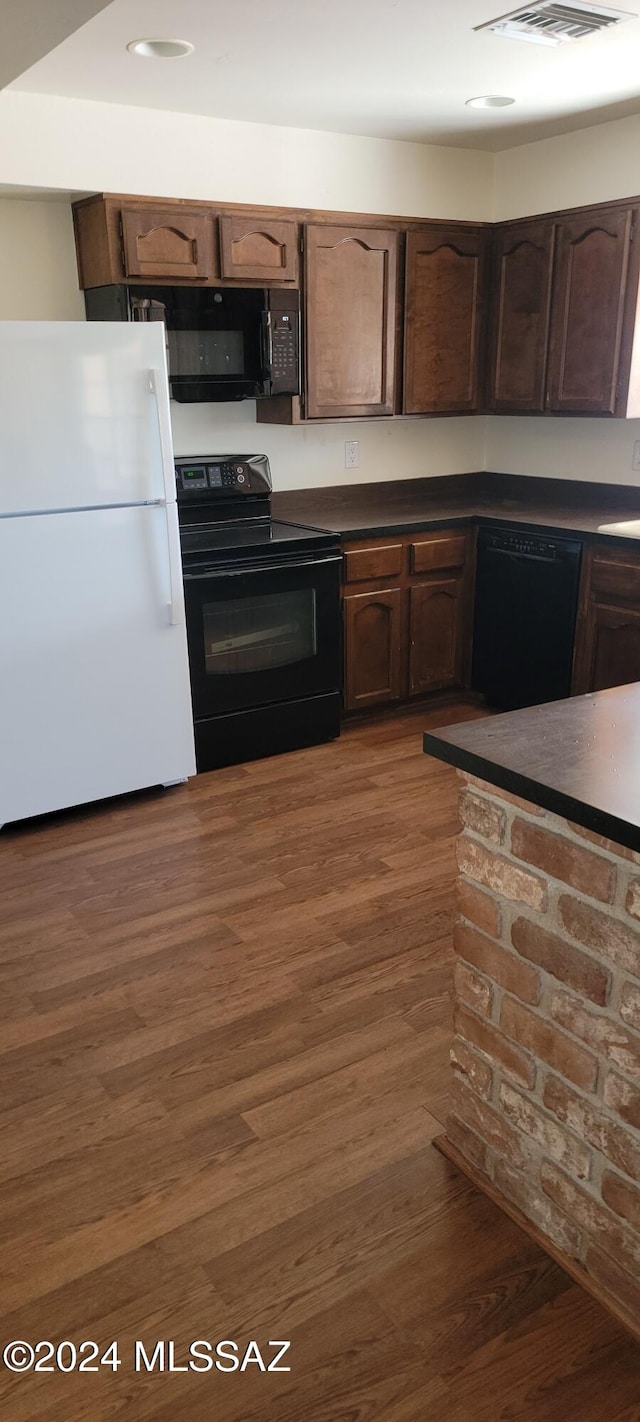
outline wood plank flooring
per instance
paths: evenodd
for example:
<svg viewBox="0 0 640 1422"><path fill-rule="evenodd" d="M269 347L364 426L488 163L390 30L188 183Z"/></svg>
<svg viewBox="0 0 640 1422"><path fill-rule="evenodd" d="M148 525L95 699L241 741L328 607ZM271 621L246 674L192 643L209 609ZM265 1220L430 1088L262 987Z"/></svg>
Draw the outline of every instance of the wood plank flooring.
<svg viewBox="0 0 640 1422"><path fill-rule="evenodd" d="M119 1370L13 1373L0 1363L0 1416L6 1422L427 1422L640 1422L640 1352L614 1323L431 1146L447 1111L455 773L421 754L421 729L478 714L461 705L350 726L337 743L199 777L167 793L153 792L1 832L0 846L0 1349L11 1340L119 1343ZM275 1354L268 1340L290 1340L286 1372L264 1373L255 1359L241 1372L183 1370L191 1340L256 1342L266 1364ZM174 1371L134 1372L135 1339L152 1355L157 1340L174 1340Z"/></svg>

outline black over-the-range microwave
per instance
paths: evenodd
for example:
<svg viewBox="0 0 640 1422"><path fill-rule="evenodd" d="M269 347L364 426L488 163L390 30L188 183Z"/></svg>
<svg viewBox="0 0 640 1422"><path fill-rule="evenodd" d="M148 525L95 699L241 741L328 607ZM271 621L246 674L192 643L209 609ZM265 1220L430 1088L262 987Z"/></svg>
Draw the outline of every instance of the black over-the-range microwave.
<svg viewBox="0 0 640 1422"><path fill-rule="evenodd" d="M299 293L290 290L206 287L177 287L109 285L84 291L88 320L163 321L166 331L170 387L173 398L180 402L227 401L300 392Z"/></svg>

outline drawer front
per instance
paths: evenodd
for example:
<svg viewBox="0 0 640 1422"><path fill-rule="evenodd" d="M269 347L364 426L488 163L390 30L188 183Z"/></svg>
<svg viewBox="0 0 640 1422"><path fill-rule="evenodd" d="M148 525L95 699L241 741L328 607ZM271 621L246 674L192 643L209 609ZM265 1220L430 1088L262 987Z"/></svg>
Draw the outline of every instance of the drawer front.
<svg viewBox="0 0 640 1422"><path fill-rule="evenodd" d="M410 570L412 574L425 573L438 570L462 567L465 561L467 538L466 533L438 536L412 542L410 546Z"/></svg>
<svg viewBox="0 0 640 1422"><path fill-rule="evenodd" d="M344 556L345 582L350 583L380 578L387 578L401 575L403 546L399 543L364 548L345 550Z"/></svg>
<svg viewBox="0 0 640 1422"><path fill-rule="evenodd" d="M592 593L618 599L626 603L640 603L640 561L635 561L632 555L627 555L627 559L606 557L596 555L592 564L591 585Z"/></svg>

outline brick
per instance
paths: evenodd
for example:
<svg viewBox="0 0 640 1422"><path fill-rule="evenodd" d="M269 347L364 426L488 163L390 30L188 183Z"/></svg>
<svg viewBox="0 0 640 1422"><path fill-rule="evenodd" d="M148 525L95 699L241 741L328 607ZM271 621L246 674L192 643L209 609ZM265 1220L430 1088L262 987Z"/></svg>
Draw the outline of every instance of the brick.
<svg viewBox="0 0 640 1422"><path fill-rule="evenodd" d="M632 1178L640 1177L640 1140L633 1136L622 1125L610 1120L598 1107L581 1097L557 1077L549 1076L544 1086L543 1099L545 1107L555 1115L582 1139L589 1143Z"/></svg>
<svg viewBox="0 0 640 1422"><path fill-rule="evenodd" d="M606 903L613 902L616 886L616 873L614 864L601 856L540 824L531 824L517 817L512 824L511 843L512 853L519 859L536 866L552 877L563 882L589 896Z"/></svg>
<svg viewBox="0 0 640 1422"><path fill-rule="evenodd" d="M618 967L625 969L636 976L640 976L640 939L637 932L632 927L627 928L621 921L606 913L569 895L561 895L559 902L559 916L567 932L587 947L593 950Z"/></svg>
<svg viewBox="0 0 640 1422"><path fill-rule="evenodd" d="M539 910L546 907L547 891L546 881L526 871L510 860L463 834L458 840L457 849L458 864L461 872L511 901L520 902Z"/></svg>
<svg viewBox="0 0 640 1422"><path fill-rule="evenodd" d="M577 836L623 860L635 863L640 863L640 855L634 851L607 838L595 832L589 830L572 822L568 822L572 832Z"/></svg>
<svg viewBox="0 0 640 1422"><path fill-rule="evenodd" d="M493 1073L490 1064L477 1055L467 1042L460 1037L456 1037L450 1051L450 1060L453 1067L465 1079L472 1090L485 1099L490 1096L493 1083Z"/></svg>
<svg viewBox="0 0 640 1422"><path fill-rule="evenodd" d="M640 1232L640 1189L635 1185L612 1172L607 1170L603 1175L601 1185L601 1192L603 1200L612 1210L627 1221L636 1233Z"/></svg>
<svg viewBox="0 0 640 1422"><path fill-rule="evenodd" d="M501 927L501 918L500 905L493 897L465 879L457 878L456 883L456 901L458 912L462 917L472 923L483 932L495 938L500 937Z"/></svg>
<svg viewBox="0 0 640 1422"><path fill-rule="evenodd" d="M483 1140L485 1144L507 1158L516 1168L521 1169L525 1166L526 1160L523 1140L504 1118L489 1104L480 1100L456 1081L453 1095L451 1117L460 1122ZM449 1117L446 1125L449 1133Z"/></svg>
<svg viewBox="0 0 640 1422"><path fill-rule="evenodd" d="M554 1024L538 1016L512 999L505 997L502 1007L500 1023L506 1035L543 1060L562 1076L587 1090L594 1089L597 1073L597 1058L557 1030Z"/></svg>
<svg viewBox="0 0 640 1422"><path fill-rule="evenodd" d="M633 918L640 919L640 880L635 879L630 882L625 903L628 914Z"/></svg>
<svg viewBox="0 0 640 1422"><path fill-rule="evenodd" d="M487 1167L487 1147L477 1134L461 1121L452 1116L448 1116L446 1124L446 1137L461 1153L469 1161L485 1174L488 1174Z"/></svg>
<svg viewBox="0 0 640 1422"><path fill-rule="evenodd" d="M564 992L554 992L550 999L549 1007L552 1018L573 1035L583 1040L630 1075L640 1077L640 1037L635 1037L615 1018L598 1014L583 1006L579 1000Z"/></svg>
<svg viewBox="0 0 640 1422"><path fill-rule="evenodd" d="M474 786L485 793L493 796L509 805L514 806L527 813L537 817L543 817L546 812L540 807L500 787L493 785L474 776L467 772L458 772L459 776L468 784Z"/></svg>
<svg viewBox="0 0 640 1422"><path fill-rule="evenodd" d="M593 1244L598 1244L608 1253L613 1253L622 1265L637 1273L640 1263L640 1243L620 1220L594 1196L576 1184L555 1165L544 1161L541 1168L541 1182L543 1191L567 1215L574 1225L588 1236Z"/></svg>
<svg viewBox="0 0 640 1422"><path fill-rule="evenodd" d="M491 1016L493 1006L494 994L492 985L478 976L476 972L458 959L454 966L454 987L456 996L476 1011L487 1017Z"/></svg>
<svg viewBox="0 0 640 1422"><path fill-rule="evenodd" d="M562 1250L574 1259L582 1253L582 1237L578 1228L566 1218L532 1180L510 1166L502 1159L497 1160L494 1175L494 1182L497 1189Z"/></svg>
<svg viewBox="0 0 640 1422"><path fill-rule="evenodd" d="M499 1096L500 1106L509 1121L538 1144L545 1153L564 1166L572 1175L582 1179L589 1178L591 1164L591 1154L587 1147L573 1137L554 1121L544 1114L538 1106L506 1083L501 1084Z"/></svg>
<svg viewBox="0 0 640 1422"><path fill-rule="evenodd" d="M603 1087L603 1099L606 1106L634 1128L640 1130L640 1091L638 1087L622 1078L614 1071L610 1070L605 1079Z"/></svg>
<svg viewBox="0 0 640 1422"><path fill-rule="evenodd" d="M480 1050L517 1082L529 1088L533 1087L535 1080L535 1062L510 1041L497 1029L487 1022L477 1018L460 1003L456 1003L454 1011L454 1026L457 1034Z"/></svg>
<svg viewBox="0 0 640 1422"><path fill-rule="evenodd" d="M640 1031L640 985L628 982L623 985L620 1001L620 1016L630 1026Z"/></svg>
<svg viewBox="0 0 640 1422"><path fill-rule="evenodd" d="M459 796L459 811L461 822L466 828L499 845L504 843L506 828L506 811L491 801L467 788Z"/></svg>
<svg viewBox="0 0 640 1422"><path fill-rule="evenodd" d="M541 981L539 973L519 959L517 955L504 948L470 926L459 923L454 926L454 947L461 958L470 963L479 971L496 982L505 990L529 1004L537 1004L541 994Z"/></svg>
<svg viewBox="0 0 640 1422"><path fill-rule="evenodd" d="M640 1281L616 1262L607 1254L596 1246L592 1246L587 1249L585 1264L587 1271L605 1293L626 1311L633 1330L637 1335L640 1314Z"/></svg>
<svg viewBox="0 0 640 1422"><path fill-rule="evenodd" d="M520 954L535 963L545 971L576 990L597 1004L603 1005L607 1002L611 986L611 973L582 950L524 917L518 917L511 927L511 941Z"/></svg>

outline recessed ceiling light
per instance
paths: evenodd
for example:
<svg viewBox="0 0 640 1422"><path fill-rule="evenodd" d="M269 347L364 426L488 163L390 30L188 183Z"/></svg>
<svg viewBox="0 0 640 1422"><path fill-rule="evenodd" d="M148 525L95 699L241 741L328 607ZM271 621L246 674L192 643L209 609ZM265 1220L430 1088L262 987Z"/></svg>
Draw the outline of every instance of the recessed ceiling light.
<svg viewBox="0 0 640 1422"><path fill-rule="evenodd" d="M127 44L127 50L140 57L148 58L167 59L185 57L194 52L194 45L187 41L170 39L141 39Z"/></svg>
<svg viewBox="0 0 640 1422"><path fill-rule="evenodd" d="M509 96L497 95L491 95L473 97L465 101L466 106L482 109L491 108L499 108L509 106L515 103L515 99Z"/></svg>

